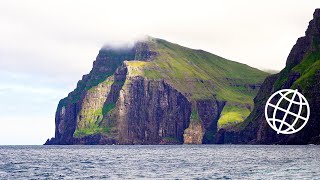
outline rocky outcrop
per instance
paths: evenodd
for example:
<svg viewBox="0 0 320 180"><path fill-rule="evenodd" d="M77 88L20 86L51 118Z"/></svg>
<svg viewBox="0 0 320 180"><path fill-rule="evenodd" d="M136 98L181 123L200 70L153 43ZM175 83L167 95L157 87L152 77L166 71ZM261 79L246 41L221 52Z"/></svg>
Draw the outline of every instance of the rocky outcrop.
<svg viewBox="0 0 320 180"><path fill-rule="evenodd" d="M94 131L99 130L99 126L106 127L111 124L110 115L107 111L110 111L110 106L116 103L121 88L125 81L127 72L126 69L121 66L125 60L131 60L135 59L136 54L140 54L141 60L147 60L143 58L152 58L156 53L147 49L148 46L143 42L138 42L132 47L113 48L113 47L106 46L102 48L93 64L93 67L89 74L83 76L81 80L77 83L77 88L66 97L60 101L56 112L55 125L56 123L55 137L45 143L48 144L87 144L93 136L83 137L87 131ZM104 137L100 132L95 132L91 134L99 134ZM142 51L147 55L141 56ZM86 140L82 140L80 139L86 138ZM96 139L91 141L96 142Z"/></svg>
<svg viewBox="0 0 320 180"><path fill-rule="evenodd" d="M261 81L254 79L258 73L257 79L262 79L266 74L245 65L229 61L203 51L192 50L161 40L149 40L137 42L132 46L117 48L106 46L101 49L93 65L92 70L79 81L76 89L65 98L60 101L56 113L56 124L55 137L44 143L48 145L57 144L179 144L204 144L214 143L218 121L227 101L219 94L222 88L230 93L237 93L232 98L242 98L242 93L253 95L259 89ZM220 76L227 74L225 68L219 67L225 64L221 62L226 62L226 68L230 67L247 71L253 75L249 79L258 82L254 83L238 76L225 78ZM216 63L217 72L210 69L198 69L202 67L212 66ZM183 59L183 61L175 61L175 59ZM157 61L159 64L151 63Z"/></svg>
<svg viewBox="0 0 320 180"><path fill-rule="evenodd" d="M192 122L191 120L189 127L185 130L184 135L184 144L202 144L202 140L205 133L205 130L202 124L199 120L193 120Z"/></svg>
<svg viewBox="0 0 320 180"><path fill-rule="evenodd" d="M320 62L320 9L317 9L314 13L313 20L311 20L307 29L304 37L299 38L288 56L286 66L279 74L273 75L267 78L262 85L259 92L254 100L255 104L254 110L242 125L237 128L229 129L222 129L216 134L216 143L239 143L243 144L247 143L260 144L320 144L320 120L319 122L320 114ZM311 112L309 120L306 126L300 131L291 135L284 135L278 134L270 128L265 119L264 114L264 107L269 96L280 89L289 89L287 88L298 89L307 99L310 106Z"/></svg>

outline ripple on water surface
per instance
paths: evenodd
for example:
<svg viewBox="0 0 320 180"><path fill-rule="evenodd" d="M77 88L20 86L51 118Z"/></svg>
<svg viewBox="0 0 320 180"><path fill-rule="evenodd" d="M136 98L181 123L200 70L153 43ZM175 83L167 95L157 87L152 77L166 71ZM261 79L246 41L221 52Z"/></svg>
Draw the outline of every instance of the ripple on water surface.
<svg viewBox="0 0 320 180"><path fill-rule="evenodd" d="M93 178L177 178L181 179L188 178L220 178L224 179L233 178L239 179L258 178L276 179L283 178L297 178L316 179L320 178L320 146L273 146L229 145L179 145L175 146L0 146L0 179L15 179L34 178L38 179L55 178L76 178L80 179Z"/></svg>

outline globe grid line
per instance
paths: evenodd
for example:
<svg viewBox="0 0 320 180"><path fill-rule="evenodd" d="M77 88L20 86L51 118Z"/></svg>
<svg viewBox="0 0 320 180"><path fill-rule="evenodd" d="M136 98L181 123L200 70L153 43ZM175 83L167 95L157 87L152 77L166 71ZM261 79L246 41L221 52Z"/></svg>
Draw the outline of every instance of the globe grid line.
<svg viewBox="0 0 320 180"><path fill-rule="evenodd" d="M296 113L300 115L301 114L302 106L304 105L301 104L303 100L302 101L301 96L298 95L300 104L299 107L299 111L300 112ZM296 115L296 118L290 127L293 131L294 129L294 127L297 122L299 119ZM296 90L295 92L297 93L299 91ZM288 112L290 112L289 110ZM293 100L294 102L294 99Z"/></svg>
<svg viewBox="0 0 320 180"><path fill-rule="evenodd" d="M309 118L310 114L310 108L307 99L296 89L297 90L287 89L283 89L276 92L269 97L265 106L265 117L267 122L271 128L277 132L277 134L292 134L297 132L301 130L306 124ZM286 109L279 107L280 103L284 100L285 100L290 103ZM299 111L296 113L290 111L292 104L299 105ZM278 110L284 112L285 114L282 119L277 119L276 117L276 113ZM295 117L294 122L293 120L291 125L290 123L286 122L287 115L291 115ZM276 104L276 105L269 102L277 95L281 96ZM271 117L268 116L268 107L270 107L275 108ZM304 121L301 126L296 129L295 128L296 123L300 120ZM305 105L306 109L306 113L307 113L305 117L301 116L302 110ZM290 100L287 96L292 93L293 93L293 95ZM276 125L276 121L280 123L279 129ZM283 126L284 125L288 127L284 130L281 130ZM295 101L295 99L298 94L299 101Z"/></svg>
<svg viewBox="0 0 320 180"><path fill-rule="evenodd" d="M279 122L279 123L283 122L286 126L290 127L290 124L286 123L288 122L284 122L281 120L277 119L273 119L271 118L270 122L271 120L274 121ZM276 131L277 131L277 130L276 129Z"/></svg>
<svg viewBox="0 0 320 180"><path fill-rule="evenodd" d="M289 112L287 113L291 115L299 118L306 121L309 120L307 118L296 114L289 111ZM286 109L284 109L280 107L275 106L274 104L268 103L268 105L276 109L280 110L284 112Z"/></svg>
<svg viewBox="0 0 320 180"><path fill-rule="evenodd" d="M298 103L296 101L292 101L293 104L300 105L300 104L302 105L306 105L308 104L304 102ZM284 94L280 92L279 94L284 97L284 99L288 100L286 101L291 101L291 99L287 98ZM300 96L299 97L300 99Z"/></svg>
<svg viewBox="0 0 320 180"><path fill-rule="evenodd" d="M297 93L297 90L295 90L293 95L290 101L288 102L290 102L285 112L285 113L284 117L283 117L277 132L277 134L279 134L283 125L284 120L285 121L289 111L290 111L291 105L292 107L292 102L293 102ZM301 103L301 98L300 101ZM301 109L301 104L300 107ZM289 129L288 127L287 130Z"/></svg>
<svg viewBox="0 0 320 180"><path fill-rule="evenodd" d="M282 96L282 94L280 91L279 95L280 93L282 97L279 99L276 105L276 107L279 107L280 104L284 98L284 96L288 96L286 95L291 93L289 91L287 92ZM273 119L272 117L273 121L273 127L276 127L276 121L274 121L276 118L276 112L278 112L274 110L273 115ZM275 94L271 97L273 98L275 95ZM284 110L285 113L287 110Z"/></svg>

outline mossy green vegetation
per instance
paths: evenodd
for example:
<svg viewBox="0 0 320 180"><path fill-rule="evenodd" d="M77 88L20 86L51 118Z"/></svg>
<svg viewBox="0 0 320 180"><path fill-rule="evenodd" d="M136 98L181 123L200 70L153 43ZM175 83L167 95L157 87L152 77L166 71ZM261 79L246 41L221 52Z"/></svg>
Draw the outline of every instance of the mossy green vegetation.
<svg viewBox="0 0 320 180"><path fill-rule="evenodd" d="M239 106L232 105L228 105L224 107L220 117L218 121L218 128L224 128L228 127L233 126L244 121L248 116L250 114L250 110L248 108Z"/></svg>
<svg viewBox="0 0 320 180"><path fill-rule="evenodd" d="M103 105L103 107L93 111L91 110L82 111L81 114L84 118L85 116L87 118L85 119L80 122L79 123L77 128L75 132L74 133L74 137L80 137L88 135L97 134L109 134L112 127L110 126L106 126L102 123L103 119L105 121L112 121L110 114L114 109L116 105L114 104L116 103L107 103Z"/></svg>
<svg viewBox="0 0 320 180"><path fill-rule="evenodd" d="M193 109L190 116L190 120L193 121L197 122L201 120L200 118L197 110Z"/></svg>
<svg viewBox="0 0 320 180"><path fill-rule="evenodd" d="M314 78L318 70L319 72L320 68L320 50L307 54L306 56L300 64L296 66L292 69L295 72L299 72L301 75L294 83L292 86L294 89L298 87L298 86L305 90L306 89L314 83Z"/></svg>
<svg viewBox="0 0 320 180"><path fill-rule="evenodd" d="M286 82L288 77L290 73L291 68L289 67L285 67L284 69L280 71L278 80L275 82L274 87L276 89L280 89L282 85Z"/></svg>
<svg viewBox="0 0 320 180"><path fill-rule="evenodd" d="M93 126L95 127L90 127L81 129L77 129L74 134L74 137L78 137L77 138L90 135L97 134L109 134L110 132L111 127L105 127Z"/></svg>
<svg viewBox="0 0 320 180"><path fill-rule="evenodd" d="M148 64L148 62L142 61L127 61L125 62L128 68L128 72L129 71L128 75L133 76L142 76L144 75L143 71L143 67L144 69Z"/></svg>
<svg viewBox="0 0 320 180"><path fill-rule="evenodd" d="M82 108L79 114L79 118L80 116L82 121L78 122L76 131L74 133L74 137L80 137L93 134L108 134L111 127L106 126L104 122L102 121L107 121L112 122L110 114L116 106L115 103L109 102L110 103L106 103L102 104L100 108L99 107L94 109L93 107L89 108ZM111 88L112 84L119 83L123 84L123 82L115 82L113 76L109 76L105 81L101 83L109 87L109 89ZM97 86L95 86L90 88L87 92L87 93L91 93L93 94L98 93L102 89ZM86 105L86 101L84 101L82 105L82 106Z"/></svg>
<svg viewBox="0 0 320 180"><path fill-rule="evenodd" d="M88 135L97 134L109 134L110 130L112 127L105 126L101 123L103 119L110 118L106 116L112 109L111 107L115 105L107 105L102 108L92 112L93 113L89 112L88 113L86 117L88 118L81 123L83 124L79 124L78 127L74 133L74 137L80 137ZM105 112L105 116L104 114Z"/></svg>

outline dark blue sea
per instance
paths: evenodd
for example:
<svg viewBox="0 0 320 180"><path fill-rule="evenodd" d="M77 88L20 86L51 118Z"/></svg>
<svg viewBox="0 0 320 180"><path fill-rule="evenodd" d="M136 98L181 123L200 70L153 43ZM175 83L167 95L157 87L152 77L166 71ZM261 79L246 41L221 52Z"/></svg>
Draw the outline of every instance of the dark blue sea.
<svg viewBox="0 0 320 180"><path fill-rule="evenodd" d="M178 145L170 146L166 145L148 146L122 146L114 145L112 146L0 146L0 179L320 179L320 146L314 146L310 145L302 146L284 146L274 145L270 146L250 145Z"/></svg>

